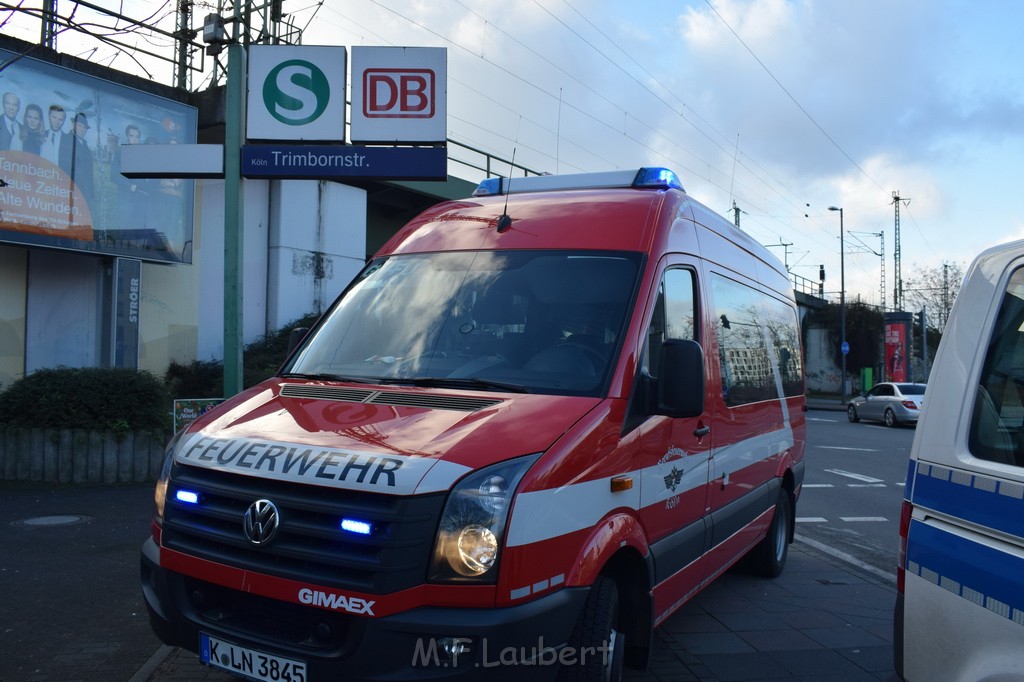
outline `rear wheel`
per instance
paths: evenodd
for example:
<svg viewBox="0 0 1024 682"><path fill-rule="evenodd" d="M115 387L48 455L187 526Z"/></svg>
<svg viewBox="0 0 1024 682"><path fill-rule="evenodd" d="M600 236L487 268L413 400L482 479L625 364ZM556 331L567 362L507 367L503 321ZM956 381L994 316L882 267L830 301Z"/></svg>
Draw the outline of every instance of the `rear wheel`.
<svg viewBox="0 0 1024 682"><path fill-rule="evenodd" d="M591 589L569 641L571 656L567 655L558 677L559 682L620 682L623 674L625 647L625 635L618 630L618 589L613 580L603 577L598 577Z"/></svg>
<svg viewBox="0 0 1024 682"><path fill-rule="evenodd" d="M782 488L776 503L774 517L770 525L766 536L751 552L749 556L751 569L756 573L765 577L773 578L779 576L783 571L788 554L789 530L792 517L792 506L788 492Z"/></svg>
<svg viewBox="0 0 1024 682"><path fill-rule="evenodd" d="M884 415L884 422L886 426L892 427L897 426L899 422L896 418L894 411L890 408L886 408Z"/></svg>
<svg viewBox="0 0 1024 682"><path fill-rule="evenodd" d="M860 421L860 417L858 416L856 408L854 405L850 404L847 409L847 415L849 422L856 423Z"/></svg>

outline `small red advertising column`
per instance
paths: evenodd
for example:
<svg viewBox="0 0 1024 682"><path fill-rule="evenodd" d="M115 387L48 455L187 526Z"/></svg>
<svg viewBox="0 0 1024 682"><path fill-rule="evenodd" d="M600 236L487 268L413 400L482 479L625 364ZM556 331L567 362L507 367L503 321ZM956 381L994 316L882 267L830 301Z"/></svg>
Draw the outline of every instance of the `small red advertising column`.
<svg viewBox="0 0 1024 682"><path fill-rule="evenodd" d="M910 374L909 368L910 360L910 342L913 319L913 315L908 312L885 313L884 320L885 342L883 379L892 382L904 382L909 380Z"/></svg>

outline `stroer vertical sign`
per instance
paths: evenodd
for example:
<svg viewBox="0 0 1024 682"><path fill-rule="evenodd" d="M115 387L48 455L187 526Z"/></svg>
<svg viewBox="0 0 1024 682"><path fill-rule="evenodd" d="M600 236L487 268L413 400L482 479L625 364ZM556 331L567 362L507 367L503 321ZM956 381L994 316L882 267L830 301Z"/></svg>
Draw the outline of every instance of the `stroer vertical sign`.
<svg viewBox="0 0 1024 682"><path fill-rule="evenodd" d="M114 311L113 348L112 367L138 369L139 347L139 319L141 288L141 261L137 259L118 257L113 260Z"/></svg>

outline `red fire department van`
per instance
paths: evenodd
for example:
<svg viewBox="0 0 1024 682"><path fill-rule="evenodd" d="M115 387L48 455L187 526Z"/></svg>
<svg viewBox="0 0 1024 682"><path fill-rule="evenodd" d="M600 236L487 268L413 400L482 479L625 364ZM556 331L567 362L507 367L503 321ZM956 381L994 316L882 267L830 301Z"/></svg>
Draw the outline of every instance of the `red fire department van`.
<svg viewBox="0 0 1024 682"><path fill-rule="evenodd" d="M663 168L636 171L487 180L470 199L439 204L417 217L387 243L304 338L276 376L232 398L174 436L158 486L152 536L142 549L141 578L153 628L164 642L194 651L209 665L260 680L315 680L619 679L623 665L646 666L654 628L740 558L764 576L777 576L785 563L804 471L805 399L798 315L785 269L765 248L685 193L675 175Z"/></svg>

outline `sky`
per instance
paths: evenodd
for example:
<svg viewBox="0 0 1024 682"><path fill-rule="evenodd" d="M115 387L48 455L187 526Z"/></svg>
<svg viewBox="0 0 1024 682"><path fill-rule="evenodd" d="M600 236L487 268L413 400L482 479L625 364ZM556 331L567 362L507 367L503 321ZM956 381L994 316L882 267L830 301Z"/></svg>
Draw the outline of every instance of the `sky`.
<svg viewBox="0 0 1024 682"><path fill-rule="evenodd" d="M1024 162L1024 3L1011 0L549 0L284 0L284 11L303 32L303 44L435 46L448 47L448 138L541 172L572 173L662 165L677 171L688 194L731 219L738 205L742 228L768 247L799 276L817 283L820 264L826 267L825 291L837 297L840 286L840 219L830 206L843 207L846 296L879 305L883 238L887 306L893 304L895 195L899 195L903 283L922 271L950 261L965 266L984 248L1024 237L1020 163ZM139 65L107 43L91 48L70 30L57 37L57 48L137 74ZM137 19L153 17L171 30L174 2L97 2ZM25 40L38 41L39 21L0 10L2 30ZM127 33L123 42L159 50L160 40ZM170 66L147 64L155 80L171 83ZM211 58L206 73L194 76L193 90L209 83ZM477 181L480 175L450 165L450 172ZM62 14L74 3L60 0ZM207 3L194 14L211 12Z"/></svg>

